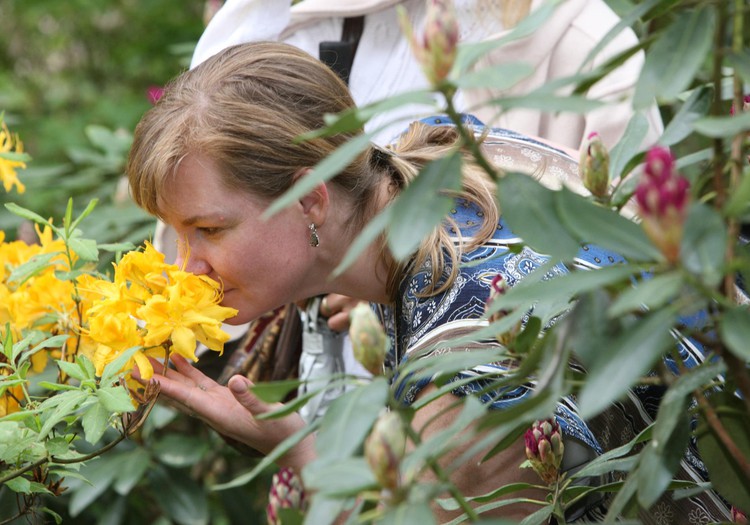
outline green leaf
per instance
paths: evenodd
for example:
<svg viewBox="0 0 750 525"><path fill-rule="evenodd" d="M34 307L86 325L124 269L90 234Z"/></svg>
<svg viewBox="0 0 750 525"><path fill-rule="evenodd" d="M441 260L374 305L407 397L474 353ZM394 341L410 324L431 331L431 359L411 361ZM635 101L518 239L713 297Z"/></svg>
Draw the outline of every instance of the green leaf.
<svg viewBox="0 0 750 525"><path fill-rule="evenodd" d="M610 152L610 180L615 180L624 177L628 174L626 170L632 160L640 151L644 140L649 129L648 121L642 113L636 112L631 118L622 137Z"/></svg>
<svg viewBox="0 0 750 525"><path fill-rule="evenodd" d="M337 458L330 457L328 458L320 458L308 464L303 471L303 476L305 487L323 495L339 497L349 495L355 496L361 491L371 489L377 486L377 482L371 470L363 457Z"/></svg>
<svg viewBox="0 0 750 525"><path fill-rule="evenodd" d="M567 231L560 222L555 211L555 192L546 188L530 176L519 173L507 173L498 183L497 188L498 200L504 217L513 232L523 238L526 243L538 252L550 255L555 260L571 260L579 250L579 244Z"/></svg>
<svg viewBox="0 0 750 525"><path fill-rule="evenodd" d="M732 218L738 218L750 211L750 176L743 176L738 185L736 185L728 197L728 201L725 207L724 211L726 215Z"/></svg>
<svg viewBox="0 0 750 525"><path fill-rule="evenodd" d="M675 18L648 52L635 89L633 104L636 109L642 109L651 105L658 99L667 101L673 100L689 86L703 62L711 45L716 20L714 8L697 8L690 11L677 12Z"/></svg>
<svg viewBox="0 0 750 525"><path fill-rule="evenodd" d="M153 453L158 460L167 465L173 467L189 467L194 465L202 459L209 450L209 442L204 439L194 436L188 436L171 433L158 440L153 446Z"/></svg>
<svg viewBox="0 0 750 525"><path fill-rule="evenodd" d="M750 313L745 305L727 310L721 318L719 326L719 332L722 340L733 354L744 362L750 361L750 326Z"/></svg>
<svg viewBox="0 0 750 525"><path fill-rule="evenodd" d="M18 216L32 221L42 225L49 225L57 235L61 237L63 232L60 228L53 225L46 219L45 219L36 213L20 206L14 203L5 203L6 210L7 209Z"/></svg>
<svg viewBox="0 0 750 525"><path fill-rule="evenodd" d="M697 201L690 206L684 227L684 233L681 245L680 257L684 266L688 271L701 276L708 286L718 285L722 278L727 238L726 226L720 214L713 208Z"/></svg>
<svg viewBox="0 0 750 525"><path fill-rule="evenodd" d="M98 248L95 240L90 239L70 238L68 242L70 249L78 255L82 259L86 261L98 261Z"/></svg>
<svg viewBox="0 0 750 525"><path fill-rule="evenodd" d="M150 454L145 448L136 448L131 451L124 453L126 459L123 463L117 474L114 484L114 490L119 494L123 496L129 494L142 478L152 465Z"/></svg>
<svg viewBox="0 0 750 525"><path fill-rule="evenodd" d="M713 97L713 89L708 86L701 86L691 92L689 97L669 123L658 140L658 144L665 146L671 146L678 143L692 133L694 124L699 118L703 117L708 113Z"/></svg>
<svg viewBox="0 0 750 525"><path fill-rule="evenodd" d="M73 391L67 391L47 399L41 404L39 408L43 413L42 417L44 422L39 432L39 439L44 439L49 433L55 425L75 412L81 403L88 397L89 393L78 390Z"/></svg>
<svg viewBox="0 0 750 525"><path fill-rule="evenodd" d="M619 254L628 259L639 261L649 261L658 260L660 256L658 251L649 240L639 225L611 210L595 204L583 197L563 188L555 195L555 203L560 220L576 238L582 242L598 245Z"/></svg>
<svg viewBox="0 0 750 525"><path fill-rule="evenodd" d="M535 69L530 64L523 62L511 62L481 68L481 69L465 74L458 78L455 82L458 87L463 89L482 88L491 88L495 90L503 90L511 88L519 82L533 73Z"/></svg>
<svg viewBox="0 0 750 525"><path fill-rule="evenodd" d="M727 61L734 69L736 74L738 74L746 83L750 83L750 50L746 47L741 52L732 52L727 55Z"/></svg>
<svg viewBox="0 0 750 525"><path fill-rule="evenodd" d="M603 348L601 354L591 366L586 382L580 394L580 414L585 419L595 416L626 393L633 383L646 373L668 348L675 343L669 331L675 322L675 315L669 308L651 313L624 330L622 334L607 347Z"/></svg>
<svg viewBox="0 0 750 525"><path fill-rule="evenodd" d="M750 128L750 112L743 112L734 116L712 117L707 117L701 118L695 121L694 126L695 131L711 138L729 138L747 132Z"/></svg>
<svg viewBox="0 0 750 525"><path fill-rule="evenodd" d="M318 163L310 172L303 176L289 189L277 199L263 212L262 217L267 220L281 210L287 207L311 191L319 184L331 179L350 164L360 153L370 146L373 133L364 133L348 141Z"/></svg>
<svg viewBox="0 0 750 525"><path fill-rule="evenodd" d="M388 395L388 386L386 378L378 377L368 384L352 390L332 402L322 419L321 426L316 439L318 456L320 460L331 461L348 457L358 449L384 406Z"/></svg>
<svg viewBox="0 0 750 525"><path fill-rule="evenodd" d="M250 387L250 391L261 400L267 403L271 403L282 402L289 394L291 392L299 388L301 381L299 380L286 380L282 381L275 381L258 383Z"/></svg>
<svg viewBox="0 0 750 525"><path fill-rule="evenodd" d="M746 513L750 513L750 480L742 471L736 459L731 452L727 450L712 427L706 422L704 414L701 412L697 434L698 438L698 449L709 473L709 477L715 489L734 506ZM738 398L727 392L711 396L710 401L716 412L725 431L745 458L750 458L750 418L744 405Z"/></svg>
<svg viewBox="0 0 750 525"><path fill-rule="evenodd" d="M26 262L16 267L7 278L6 282L19 286L25 282L50 266L52 259L58 257L61 252L50 252L35 255Z"/></svg>
<svg viewBox="0 0 750 525"><path fill-rule="evenodd" d="M92 444L98 443L101 439L104 433L109 426L112 413L100 403L96 402L91 404L84 412L81 421L83 428L86 441Z"/></svg>
<svg viewBox="0 0 750 525"><path fill-rule="evenodd" d="M430 233L446 216L454 204L454 199L443 192L447 190L458 190L461 185L461 155L457 152L430 162L422 169L417 177L410 183L393 204L387 238L389 247L396 260L403 261L412 255L424 237Z"/></svg>
<svg viewBox="0 0 750 525"><path fill-rule="evenodd" d="M125 412L130 412L135 410L128 390L122 386L114 386L112 387L106 386L99 388L96 392L98 398L103 407L110 412L119 414Z"/></svg>
<svg viewBox="0 0 750 525"><path fill-rule="evenodd" d="M608 309L607 314L610 318L616 318L626 313L640 311L644 309L655 309L666 304L678 296L684 283L683 277L679 272L674 272L655 276L650 279L643 279L631 288L625 290L619 294Z"/></svg>
<svg viewBox="0 0 750 525"><path fill-rule="evenodd" d="M115 453L107 454L97 457L95 460L87 462L81 468L80 473L89 482L79 486L73 490L69 502L69 513L71 517L75 518L110 487L123 463L122 455Z"/></svg>
<svg viewBox="0 0 750 525"><path fill-rule="evenodd" d="M384 515L378 523L385 525L413 525L415 524L424 525L437 524L430 507L427 502L413 502L405 501L396 506L390 506Z"/></svg>
<svg viewBox="0 0 750 525"><path fill-rule="evenodd" d="M84 371L75 363L71 363L66 361L58 360L57 363L58 366L62 372L71 377L80 381L84 381L89 378L87 378Z"/></svg>
<svg viewBox="0 0 750 525"><path fill-rule="evenodd" d="M116 377L127 364L136 352L141 350L142 346L135 346L126 350L119 355L112 361L106 365L102 373L101 384L106 385L110 385Z"/></svg>
<svg viewBox="0 0 750 525"><path fill-rule="evenodd" d="M529 515L520 522L519 525L540 525L548 523L549 519L553 512L554 508L552 504L549 504Z"/></svg>
<svg viewBox="0 0 750 525"><path fill-rule="evenodd" d="M159 487L160 497L156 498L157 503L167 516L180 525L209 525L209 514L207 494L200 485L180 471L173 471L165 469L154 469L150 474L153 486Z"/></svg>
<svg viewBox="0 0 750 525"><path fill-rule="evenodd" d="M80 224L80 222L92 212L98 203L98 199L92 199L84 210L75 220L71 225L69 229L70 232L74 231L76 227Z"/></svg>
<svg viewBox="0 0 750 525"><path fill-rule="evenodd" d="M490 102L500 106L505 110L513 108L519 108L536 109L547 112L560 112L584 114L604 106L602 102L581 96L570 95L566 96L562 96L552 93L548 93L544 86L527 95L516 97L505 97L494 99Z"/></svg>
<svg viewBox="0 0 750 525"><path fill-rule="evenodd" d="M10 152L0 151L0 159L4 159L12 161L23 162L27 162L31 161L32 157L28 153Z"/></svg>

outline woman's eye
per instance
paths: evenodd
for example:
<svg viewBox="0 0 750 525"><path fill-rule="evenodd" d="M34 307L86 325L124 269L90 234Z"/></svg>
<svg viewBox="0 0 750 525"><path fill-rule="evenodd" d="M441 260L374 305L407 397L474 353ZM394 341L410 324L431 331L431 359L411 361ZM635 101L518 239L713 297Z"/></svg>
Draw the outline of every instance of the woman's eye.
<svg viewBox="0 0 750 525"><path fill-rule="evenodd" d="M221 231L221 228L213 227L200 227L196 229L202 234L206 236L211 236L217 234Z"/></svg>

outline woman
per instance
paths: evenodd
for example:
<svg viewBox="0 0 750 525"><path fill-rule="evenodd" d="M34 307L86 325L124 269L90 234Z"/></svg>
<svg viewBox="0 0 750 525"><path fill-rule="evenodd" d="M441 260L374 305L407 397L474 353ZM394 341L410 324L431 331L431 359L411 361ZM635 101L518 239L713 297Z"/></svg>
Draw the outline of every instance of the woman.
<svg viewBox="0 0 750 525"><path fill-rule="evenodd" d="M330 181L318 185L292 205L265 221L261 217L267 206L352 135L342 134L297 143L293 138L323 126L323 115L346 111L354 104L344 83L318 60L290 45L275 43L252 43L231 47L178 78L137 126L127 169L135 202L176 229L187 269L224 283L224 304L240 311L232 323L244 323L280 306L317 295L336 293L384 305L385 317L396 332L390 363L407 361L437 334L455 333L467 325L479 326L492 278L499 273L512 285L545 258L528 249L510 250L508 245L519 242L501 221L494 199L494 185L482 171L467 162L463 175L463 188L446 223L423 241L408 263L396 263L381 240L370 245L342 274L331 276L364 226L406 187L422 165L445 154L458 140L453 126L413 124L391 153L373 145ZM235 375L224 388L176 357L176 369L156 378L165 397L204 420L221 433L265 454L304 426L297 414L266 422L252 417L273 409L251 395L247 378ZM532 469L518 469L525 457L521 442L482 462L483 450L452 473L451 479L466 496L480 495L511 482L538 482ZM452 423L458 412L455 396L472 391L470 387L441 397L417 411L411 425L427 439ZM598 449L598 442L576 414L574 404L562 401L556 415L571 446L583 460ZM284 455L278 463L298 471L315 458L314 436L310 435ZM399 394L406 403L429 396L436 388L435 384L410 384ZM524 386L492 397L490 402L501 409L531 394ZM519 504L497 510L516 519L535 511L536 507ZM457 513L434 507L435 516L445 521ZM508 140L540 146L537 142L510 134ZM617 260L613 254L597 252L597 260ZM557 264L551 272L562 273L568 270ZM469 270L456 262L473 260Z"/></svg>

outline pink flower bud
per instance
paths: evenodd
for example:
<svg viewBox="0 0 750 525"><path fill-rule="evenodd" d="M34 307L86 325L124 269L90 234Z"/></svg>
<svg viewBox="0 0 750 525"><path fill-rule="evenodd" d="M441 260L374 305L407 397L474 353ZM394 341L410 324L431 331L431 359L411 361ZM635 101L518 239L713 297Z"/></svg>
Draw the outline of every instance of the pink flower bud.
<svg viewBox="0 0 750 525"><path fill-rule="evenodd" d="M400 10L400 22L413 51L423 70L429 82L434 86L439 85L449 74L455 61L459 36L459 29L455 9L451 0L429 0L425 21L424 33L420 38L414 35L405 10Z"/></svg>
<svg viewBox="0 0 750 525"><path fill-rule="evenodd" d="M491 282L490 291L485 307L485 311L489 312L492 304L496 298L505 294L509 287L505 279L501 274L497 274ZM499 343L507 347L514 341L521 329L521 321L513 325L513 327L506 331L496 335L496 338ZM488 318L489 324L498 321L508 315L509 311L502 309L490 313Z"/></svg>
<svg viewBox="0 0 750 525"><path fill-rule="evenodd" d="M558 479L564 451L563 440L559 425L555 418L535 422L525 434L525 445L526 455L533 470L539 475L543 482L549 485L553 483Z"/></svg>
<svg viewBox="0 0 750 525"><path fill-rule="evenodd" d="M304 512L307 503L303 486L300 479L291 468L284 467L277 473L273 475L271 486L269 493L269 501L267 507L267 517L269 525L277 525L281 524L278 514L279 509L296 509Z"/></svg>
<svg viewBox="0 0 750 525"><path fill-rule="evenodd" d="M406 437L402 420L399 413L388 411L382 414L375 423L371 432L365 441L364 450L365 457L377 481L383 488L393 491L398 488L400 479L399 472L399 466L405 454L406 446Z"/></svg>
<svg viewBox="0 0 750 525"><path fill-rule="evenodd" d="M583 183L586 188L596 197L602 198L607 196L609 185L609 154L597 133L594 132L589 135L586 142L581 149L579 166Z"/></svg>
<svg viewBox="0 0 750 525"><path fill-rule="evenodd" d="M374 375L382 375L384 363L389 344L386 334L375 313L367 303L360 303L350 311L350 323L349 332L354 357L366 369Z"/></svg>
<svg viewBox="0 0 750 525"><path fill-rule="evenodd" d="M747 516L741 511L734 507L731 507L731 519L733 523L747 524L748 522Z"/></svg>
<svg viewBox="0 0 750 525"><path fill-rule="evenodd" d="M643 226L646 233L652 241L661 251L669 262L674 263L678 258L689 201L689 182L675 171L674 158L668 149L656 146L647 152L644 174L635 191L635 197L639 208Z"/></svg>
<svg viewBox="0 0 750 525"><path fill-rule="evenodd" d="M150 86L147 90L147 98L152 105L155 105L160 99L163 96L164 90L161 86Z"/></svg>

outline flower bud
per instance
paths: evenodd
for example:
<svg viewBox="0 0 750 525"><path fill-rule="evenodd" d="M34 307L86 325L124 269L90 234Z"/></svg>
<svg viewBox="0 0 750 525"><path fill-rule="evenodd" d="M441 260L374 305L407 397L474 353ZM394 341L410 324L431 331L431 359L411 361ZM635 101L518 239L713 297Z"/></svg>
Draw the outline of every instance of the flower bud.
<svg viewBox="0 0 750 525"><path fill-rule="evenodd" d="M164 88L159 86L150 86L147 90L146 96L148 100L152 105L156 105L159 100L160 100L164 93Z"/></svg>
<svg viewBox="0 0 750 525"><path fill-rule="evenodd" d="M382 375L384 363L389 344L386 334L375 313L367 303L360 303L350 311L350 323L349 332L354 357L363 367L374 375Z"/></svg>
<svg viewBox="0 0 750 525"><path fill-rule="evenodd" d="M498 321L508 315L508 311L503 309L490 313L491 305L496 298L505 294L509 287L502 274L497 274L492 280L490 288L490 293L486 302L485 311L489 313L488 321L491 323ZM496 335L497 341L504 346L509 346L515 339L520 332L521 328L521 322L519 321L508 330Z"/></svg>
<svg viewBox="0 0 750 525"><path fill-rule="evenodd" d="M647 235L660 250L669 262L674 263L678 258L689 201L689 182L675 171L673 156L668 149L656 146L647 152L644 174L635 191L635 196L640 212L643 227Z"/></svg>
<svg viewBox="0 0 750 525"><path fill-rule="evenodd" d="M584 185L595 197L602 198L607 196L609 185L609 154L597 133L594 132L589 135L587 140L581 150L579 167L582 179Z"/></svg>
<svg viewBox="0 0 750 525"><path fill-rule="evenodd" d="M399 11L401 25L414 53L431 85L437 86L447 77L451 70L455 61L459 36L459 29L455 9L451 0L429 0L425 21L424 32L421 39L414 35L405 9Z"/></svg>
<svg viewBox="0 0 750 525"><path fill-rule="evenodd" d="M376 422L364 445L364 455L379 484L384 488L393 491L398 487L400 478L399 473L399 466L405 454L406 444L406 437L402 420L399 413L388 411L382 414Z"/></svg>
<svg viewBox="0 0 750 525"><path fill-rule="evenodd" d="M731 521L734 523L747 524L748 522L747 516L744 513L733 506L731 509Z"/></svg>
<svg viewBox="0 0 750 525"><path fill-rule="evenodd" d="M304 512L306 505L305 492L300 478L294 472L291 468L284 467L277 473L273 475L271 486L269 493L269 501L267 507L267 517L269 525L279 525L281 522L279 518L279 509L296 509Z"/></svg>
<svg viewBox="0 0 750 525"><path fill-rule="evenodd" d="M539 475L543 482L549 485L555 482L558 478L563 457L564 449L563 440L559 425L555 418L539 421L535 421L531 428L525 432L526 455L533 470Z"/></svg>

